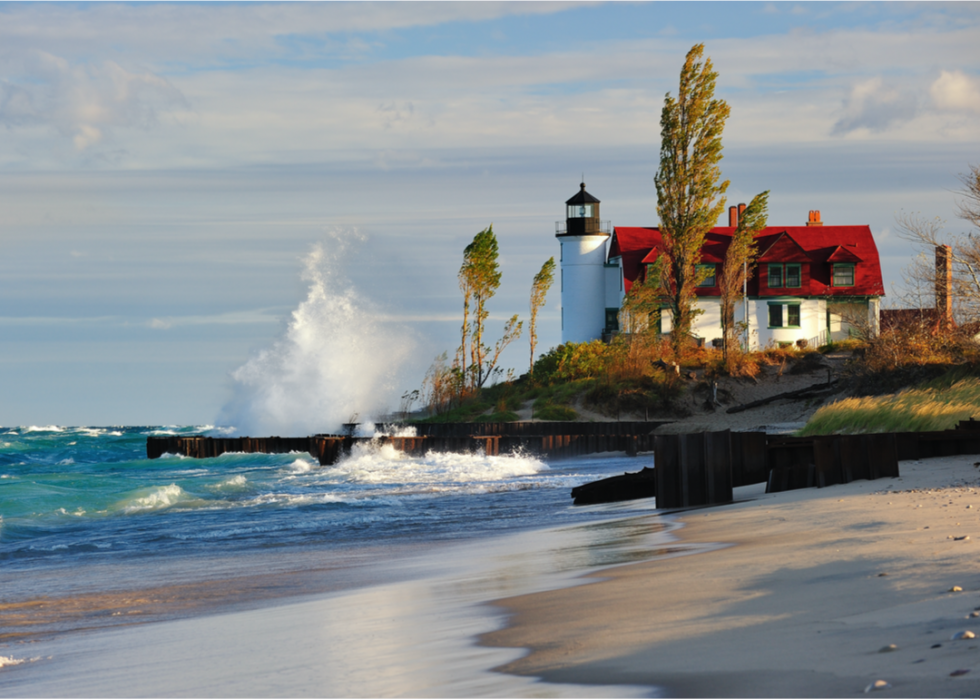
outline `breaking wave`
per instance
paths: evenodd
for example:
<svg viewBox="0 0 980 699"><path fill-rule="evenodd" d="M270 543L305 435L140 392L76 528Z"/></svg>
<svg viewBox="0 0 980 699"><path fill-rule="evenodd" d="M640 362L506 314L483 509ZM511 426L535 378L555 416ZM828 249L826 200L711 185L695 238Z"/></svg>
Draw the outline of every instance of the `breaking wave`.
<svg viewBox="0 0 980 699"><path fill-rule="evenodd" d="M395 395L395 374L412 347L407 331L372 319L373 311L353 288L342 272L342 264L348 241L361 239L356 231L340 231L333 234L327 244L317 244L305 258L302 278L309 283L307 298L294 310L283 336L232 373L234 396L221 411L218 424L234 425L237 433L292 436L338 431L343 423L357 421L356 416L369 417L387 409Z"/></svg>

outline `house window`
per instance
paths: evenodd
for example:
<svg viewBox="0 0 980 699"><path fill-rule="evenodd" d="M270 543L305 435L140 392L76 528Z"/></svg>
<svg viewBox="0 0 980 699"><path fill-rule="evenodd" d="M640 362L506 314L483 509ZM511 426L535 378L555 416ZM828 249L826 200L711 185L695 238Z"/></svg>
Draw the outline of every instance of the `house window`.
<svg viewBox="0 0 980 699"><path fill-rule="evenodd" d="M780 304L774 304L768 306L769 316L769 328L778 328L783 326L783 306Z"/></svg>
<svg viewBox="0 0 980 699"><path fill-rule="evenodd" d="M768 264L768 288L783 288L783 264Z"/></svg>
<svg viewBox="0 0 980 699"><path fill-rule="evenodd" d="M855 272L855 267L853 263L833 263L833 287L847 287L854 286Z"/></svg>
<svg viewBox="0 0 980 699"><path fill-rule="evenodd" d="M787 327L800 327L801 323L801 306L798 304L787 304L787 317L786 321Z"/></svg>
<svg viewBox="0 0 980 699"><path fill-rule="evenodd" d="M715 287L717 284L716 265L712 264L698 264L697 269L698 275L702 274L706 275L703 280L698 286L701 287Z"/></svg>
<svg viewBox="0 0 980 699"><path fill-rule="evenodd" d="M618 332L619 328L619 322L618 317L619 313L619 309L615 308L605 308L605 332L608 333Z"/></svg>
<svg viewBox="0 0 980 699"><path fill-rule="evenodd" d="M800 264L786 264L785 269L785 286L788 288L798 288L802 286L801 275L801 268Z"/></svg>
<svg viewBox="0 0 980 699"><path fill-rule="evenodd" d="M801 325L801 305L797 303L790 303L786 304L778 303L769 304L769 328L799 328ZM786 310L784 315L784 305Z"/></svg>

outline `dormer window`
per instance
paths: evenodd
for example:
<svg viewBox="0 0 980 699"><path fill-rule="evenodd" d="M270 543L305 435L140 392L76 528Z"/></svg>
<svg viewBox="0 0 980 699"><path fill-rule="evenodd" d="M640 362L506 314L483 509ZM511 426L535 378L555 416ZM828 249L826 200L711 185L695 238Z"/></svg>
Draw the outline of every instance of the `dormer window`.
<svg viewBox="0 0 980 699"><path fill-rule="evenodd" d="M767 283L769 288L781 288L784 286L783 273L783 264L768 264L768 281Z"/></svg>
<svg viewBox="0 0 980 699"><path fill-rule="evenodd" d="M571 219L578 218L593 218L593 204L573 204L567 206L567 218Z"/></svg>
<svg viewBox="0 0 980 699"><path fill-rule="evenodd" d="M832 282L833 287L851 287L855 285L855 267L854 263L833 263Z"/></svg>
<svg viewBox="0 0 980 699"><path fill-rule="evenodd" d="M802 285L801 268L801 264L786 264L785 269L785 284L787 288L800 288Z"/></svg>
<svg viewBox="0 0 980 699"><path fill-rule="evenodd" d="M802 285L801 264L797 263L774 263L768 265L768 288L800 288Z"/></svg>
<svg viewBox="0 0 980 699"><path fill-rule="evenodd" d="M712 288L717 286L716 265L712 264L700 264L696 266L698 275L704 275L704 279L698 284L699 288Z"/></svg>

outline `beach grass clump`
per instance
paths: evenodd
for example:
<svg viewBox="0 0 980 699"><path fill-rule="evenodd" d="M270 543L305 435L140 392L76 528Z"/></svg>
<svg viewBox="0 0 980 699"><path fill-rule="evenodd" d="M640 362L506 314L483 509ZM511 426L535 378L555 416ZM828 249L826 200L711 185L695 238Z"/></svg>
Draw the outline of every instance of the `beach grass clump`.
<svg viewBox="0 0 980 699"><path fill-rule="evenodd" d="M498 411L493 413L481 415L474 419L475 422L513 422L521 420L521 417L515 412L507 410L508 411Z"/></svg>
<svg viewBox="0 0 980 699"><path fill-rule="evenodd" d="M564 405L557 405L548 403L538 407L536 403L534 411L534 418L539 420L548 421L575 421L578 417L578 413L571 407Z"/></svg>
<svg viewBox="0 0 980 699"><path fill-rule="evenodd" d="M970 377L957 380L951 384L941 379L891 395L848 398L820 408L798 434L802 436L833 434L939 431L954 428L958 422L980 416L980 378Z"/></svg>

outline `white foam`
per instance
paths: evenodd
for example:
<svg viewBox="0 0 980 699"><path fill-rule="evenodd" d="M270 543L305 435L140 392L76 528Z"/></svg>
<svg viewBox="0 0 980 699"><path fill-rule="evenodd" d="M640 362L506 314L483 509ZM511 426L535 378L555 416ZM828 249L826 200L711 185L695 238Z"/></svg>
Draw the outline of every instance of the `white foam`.
<svg viewBox="0 0 980 699"><path fill-rule="evenodd" d="M74 459L72 457L68 457L68 458L62 460L58 462L58 465L71 465L75 463Z"/></svg>
<svg viewBox="0 0 980 699"><path fill-rule="evenodd" d="M383 424L379 426L372 422L367 422L360 425L357 431L357 436L376 438L385 436L398 437L414 437L418 436L416 427L409 425L403 425Z"/></svg>
<svg viewBox="0 0 980 699"><path fill-rule="evenodd" d="M128 514L139 512L166 509L180 501L185 495L185 491L179 486L175 484L151 488L141 492L145 493L121 502L119 509Z"/></svg>
<svg viewBox="0 0 980 699"><path fill-rule="evenodd" d="M17 665L23 663L27 661L27 659L17 659L12 657L6 656L0 656L0 668L7 666Z"/></svg>
<svg viewBox="0 0 980 699"><path fill-rule="evenodd" d="M63 507L57 510L58 513L68 516L83 516L87 513L82 507L78 507L75 512L69 512Z"/></svg>
<svg viewBox="0 0 980 699"><path fill-rule="evenodd" d="M286 467L293 473L308 473L318 467L318 464L309 459L300 458L295 460Z"/></svg>
<svg viewBox="0 0 980 699"><path fill-rule="evenodd" d="M356 230L336 230L325 244L319 244L305 257L303 279L309 283L307 297L295 310L283 335L232 373L234 395L222 410L218 422L224 425L235 425L239 434L271 434L287 435L337 432L343 423L357 420L355 416L381 413L395 396L395 373L412 346L408 331L373 319L377 315L356 292L343 273L343 262L350 241L363 240Z"/></svg>
<svg viewBox="0 0 980 699"><path fill-rule="evenodd" d="M26 433L37 432L51 432L60 433L64 431L64 428L55 425L41 426L32 426L25 427L22 431Z"/></svg>
<svg viewBox="0 0 980 699"><path fill-rule="evenodd" d="M329 469L332 474L340 475L350 482L364 483L427 484L492 483L519 476L529 476L548 470L548 466L541 460L527 455L486 456L482 454L467 454L430 452L422 457L409 456L389 444L371 443L359 443L354 445L351 454Z"/></svg>
<svg viewBox="0 0 980 699"><path fill-rule="evenodd" d="M80 427L75 431L86 436L94 437L98 437L106 434L106 430L99 428Z"/></svg>
<svg viewBox="0 0 980 699"><path fill-rule="evenodd" d="M213 486L218 489L237 489L245 487L247 484L247 478L241 474L237 474Z"/></svg>

